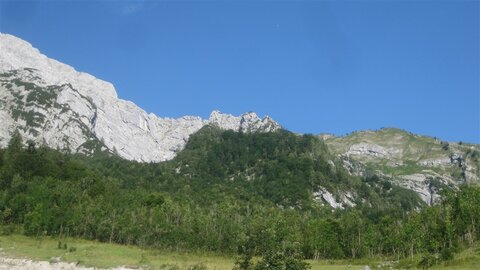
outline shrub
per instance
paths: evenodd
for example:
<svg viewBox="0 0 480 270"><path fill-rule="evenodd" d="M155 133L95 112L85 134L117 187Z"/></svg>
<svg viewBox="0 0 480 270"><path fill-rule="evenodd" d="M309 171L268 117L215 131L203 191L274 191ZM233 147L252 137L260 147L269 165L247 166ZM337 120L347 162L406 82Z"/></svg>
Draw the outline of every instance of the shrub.
<svg viewBox="0 0 480 270"><path fill-rule="evenodd" d="M444 151L450 150L449 149L449 143L445 141L443 141L441 142L442 148Z"/></svg>
<svg viewBox="0 0 480 270"><path fill-rule="evenodd" d="M274 252L270 251L265 254L262 258L255 266L255 270L306 270L312 267L309 264L303 261L301 256L297 253L283 252Z"/></svg>
<svg viewBox="0 0 480 270"><path fill-rule="evenodd" d="M448 248L446 248L442 250L440 255L440 259L443 261L447 261L452 260L454 256L453 253L452 249Z"/></svg>
<svg viewBox="0 0 480 270"><path fill-rule="evenodd" d="M422 268L423 269L427 269L431 267L437 263L437 258L435 255L428 253L423 256L418 264L418 266Z"/></svg>

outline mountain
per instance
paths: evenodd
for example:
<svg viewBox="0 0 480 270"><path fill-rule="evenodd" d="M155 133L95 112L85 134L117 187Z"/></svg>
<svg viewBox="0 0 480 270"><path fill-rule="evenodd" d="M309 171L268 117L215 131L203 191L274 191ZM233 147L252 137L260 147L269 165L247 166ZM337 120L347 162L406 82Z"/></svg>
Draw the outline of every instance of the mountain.
<svg viewBox="0 0 480 270"><path fill-rule="evenodd" d="M349 175L328 151L326 145L316 136L295 134L286 130L246 133L205 126L190 137L184 149L172 160L158 163L137 162L102 153L90 156L64 153L45 147L25 146L16 132L6 148L0 150L0 209L1 234L9 234L17 228L23 233L33 237L50 236L54 239L77 237L112 243L141 246L159 250L214 253L226 256L240 255L259 256L274 249L293 251L308 259L353 259L379 257L399 259L425 256L427 252L448 261L454 252L465 246L477 246L480 238L480 186L463 185L455 192L448 190L443 202L427 207L414 192L373 175L364 177Z"/></svg>
<svg viewBox="0 0 480 270"><path fill-rule="evenodd" d="M7 34L0 34L0 144L0 148L5 148L16 129L24 139L64 152L83 153L107 152L131 161L148 162L169 161L179 156L174 169L190 177L198 172L191 172L194 162L211 160L210 167L202 163L196 166L209 170L215 166L226 179L243 179L262 178L264 182L258 188L275 197L275 202L292 206L296 203L284 188L281 195L267 188L277 177L295 184L298 189L301 181L303 186L301 198L326 203L335 208L353 207L368 199L372 205L375 196L393 198L404 189L414 191L428 205L438 201L442 189L456 189L461 183L478 183L480 179L480 145L447 142L434 138L417 135L398 129L391 128L374 131L360 131L341 137L330 135L318 135L314 144L308 138L296 140L279 134L269 137L259 137L249 142L243 139L225 140L219 133L213 136L194 135L208 127L250 134L283 131L280 125L269 117L259 118L253 111L237 117L214 110L208 120L188 115L177 119L163 118L146 112L131 102L118 98L113 85L45 56L27 42ZM317 164L313 171L318 174L305 175L289 167L281 176L269 169L272 165L262 164L267 160L273 164L279 163L291 156L301 159L306 158L305 164ZM260 146L275 149L267 156L247 150L259 146L255 140L272 140ZM210 147L221 147L211 142L225 141L222 149L228 152L215 153ZM239 161L226 163L230 156L247 157L247 165ZM192 136L201 150L194 148L184 149ZM267 171L271 173L273 179L263 176ZM361 188L375 191L362 193ZM402 189L387 188L392 184ZM357 179L370 180L365 184ZM305 143L312 149L302 148ZM322 149L320 156L315 149ZM353 177L344 177L344 172ZM292 160L290 166L297 167ZM215 155L225 157L219 160ZM301 154L294 152L303 149ZM302 144L296 148L291 145Z"/></svg>
<svg viewBox="0 0 480 270"><path fill-rule="evenodd" d="M65 236L178 252L214 253L224 256L237 255L237 269L269 269L270 262L261 267L253 267L250 260L255 257L260 263L273 256L288 263L286 269L307 269L291 259L337 259L361 261L384 257L394 261L377 266L411 268L444 264L448 267L454 252L464 247L477 247L480 234L480 145L448 142L394 128L354 132L345 136L298 134L284 129L269 117L259 118L253 111L237 117L213 111L208 119L190 116L177 119L162 118L146 112L131 102L119 99L112 85L45 56L26 42L10 35L0 34L0 234L19 232L37 238L47 236L61 240L66 250ZM76 251L69 241L69 253ZM143 255L138 264L146 264Z"/></svg>
<svg viewBox="0 0 480 270"><path fill-rule="evenodd" d="M458 142L458 143L442 141L437 138L418 135L402 130L394 128L384 128L376 131L364 131L354 132L346 136L340 137L325 134L319 136L328 146L331 152L341 160L342 166L352 174L360 176L377 175L398 185L417 192L425 203L430 204L439 199L439 191L444 187L454 188L463 183L478 183L480 179L480 145Z"/></svg>
<svg viewBox="0 0 480 270"><path fill-rule="evenodd" d="M208 120L199 117L187 116L178 119L162 118L144 111L133 103L118 98L113 85L82 72L78 72L73 68L43 55L29 43L11 35L0 33L0 120L3 125L0 131L0 146L5 147L14 130L18 130L25 139L48 145L52 148L77 152L90 153L96 150L113 152L126 159L147 162L156 162L172 159L184 146L190 135L206 125L215 125L223 129L248 132L261 131L274 131L281 127L268 116L261 119L254 112L246 113L238 117L213 111Z"/></svg>

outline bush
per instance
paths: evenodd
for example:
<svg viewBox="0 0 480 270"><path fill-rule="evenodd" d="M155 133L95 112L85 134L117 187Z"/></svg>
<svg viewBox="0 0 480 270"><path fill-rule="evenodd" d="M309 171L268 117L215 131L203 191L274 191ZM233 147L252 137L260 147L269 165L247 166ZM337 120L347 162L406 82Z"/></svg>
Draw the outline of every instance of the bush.
<svg viewBox="0 0 480 270"><path fill-rule="evenodd" d="M425 254L421 259L418 265L420 267L423 269L427 269L436 264L437 262L437 258L435 255L431 254L427 253L429 254Z"/></svg>
<svg viewBox="0 0 480 270"><path fill-rule="evenodd" d="M234 266L233 270L248 270L252 269L254 265L252 261L251 262L252 256L250 255L242 254L244 255L238 256L235 260Z"/></svg>
<svg viewBox="0 0 480 270"><path fill-rule="evenodd" d="M255 270L305 270L311 268L309 264L303 261L301 256L297 253L281 252L267 252L262 258L255 266Z"/></svg>
<svg viewBox="0 0 480 270"><path fill-rule="evenodd" d="M454 255L454 254L451 248L446 248L442 250L440 255L440 259L443 261L448 261L453 259Z"/></svg>
<svg viewBox="0 0 480 270"><path fill-rule="evenodd" d="M16 232L16 229L15 225L3 225L1 226L0 227L0 235L10 235Z"/></svg>
<svg viewBox="0 0 480 270"><path fill-rule="evenodd" d="M445 141L443 141L441 142L442 148L444 151L450 150L449 149L449 143Z"/></svg>

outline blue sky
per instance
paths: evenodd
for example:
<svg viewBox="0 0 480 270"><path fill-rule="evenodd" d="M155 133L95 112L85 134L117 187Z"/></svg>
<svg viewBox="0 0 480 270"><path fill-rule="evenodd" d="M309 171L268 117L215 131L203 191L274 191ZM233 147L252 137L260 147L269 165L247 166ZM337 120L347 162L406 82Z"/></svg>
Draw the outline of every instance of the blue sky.
<svg viewBox="0 0 480 270"><path fill-rule="evenodd" d="M268 114L289 130L305 133L331 133L342 135L357 130L395 127L448 140L480 143L480 25L480 1L207 1L37 1L0 1L0 32L10 33L28 41L47 55L114 84L121 98L131 100L147 111L165 117L196 115L207 117L214 108L234 115L253 110L260 115Z"/></svg>

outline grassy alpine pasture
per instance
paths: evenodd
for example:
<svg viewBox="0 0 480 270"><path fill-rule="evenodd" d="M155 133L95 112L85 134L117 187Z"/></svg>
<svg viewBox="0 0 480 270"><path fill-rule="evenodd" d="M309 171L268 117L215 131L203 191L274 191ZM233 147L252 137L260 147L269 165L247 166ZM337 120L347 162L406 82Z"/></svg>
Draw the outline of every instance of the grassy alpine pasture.
<svg viewBox="0 0 480 270"><path fill-rule="evenodd" d="M73 238L56 239L51 237L42 237L34 238L16 234L0 236L0 245L1 251L5 256L47 261L59 260L69 262L73 262L88 266L105 268L119 266L142 266L148 269L173 269L177 270L190 269L203 269L199 266L204 266L208 269L221 270L229 270L233 268L234 258L212 254L198 253L187 253L149 249L144 249L134 246L129 246L92 241ZM312 270L349 270L362 269L368 263L372 269L377 269L379 264L385 265L384 269L390 268L387 264L378 259L373 260L363 259L358 261L344 260L329 260L309 261ZM480 246L475 246L457 254L452 261L429 268L440 270L446 269L463 270L470 270L477 269L480 265ZM407 260L401 261L399 269L418 269L410 265L415 265L419 258L414 258L414 262Z"/></svg>

